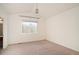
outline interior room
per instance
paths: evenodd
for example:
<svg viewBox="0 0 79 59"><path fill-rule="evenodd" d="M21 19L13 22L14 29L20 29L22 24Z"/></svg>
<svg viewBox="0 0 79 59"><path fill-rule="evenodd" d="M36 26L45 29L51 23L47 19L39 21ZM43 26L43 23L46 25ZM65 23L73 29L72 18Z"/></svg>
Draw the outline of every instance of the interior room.
<svg viewBox="0 0 79 59"><path fill-rule="evenodd" d="M79 3L0 3L0 55L79 55Z"/></svg>

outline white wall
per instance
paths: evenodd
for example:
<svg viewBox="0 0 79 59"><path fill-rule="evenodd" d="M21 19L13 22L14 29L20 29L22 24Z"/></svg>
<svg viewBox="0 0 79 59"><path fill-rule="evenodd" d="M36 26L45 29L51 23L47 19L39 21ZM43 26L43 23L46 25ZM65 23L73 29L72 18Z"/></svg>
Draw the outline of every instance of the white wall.
<svg viewBox="0 0 79 59"><path fill-rule="evenodd" d="M47 27L47 39L52 42L55 42L56 43L64 46L70 48L74 50L79 51L79 7L75 7L77 8L74 8L70 10L68 10L60 14L50 18L46 21Z"/></svg>
<svg viewBox="0 0 79 59"><path fill-rule="evenodd" d="M13 14L9 15L8 20L8 29L9 27L8 32L8 36L9 38L8 43L11 44L20 43L34 41L41 40L45 39L45 23L43 19L38 20L38 33L32 34L22 33L22 22L25 18L22 18L18 15L22 15L24 13L20 14L22 13L18 14ZM24 15L26 15L25 12ZM28 13L27 15L29 15ZM26 19L27 19L28 18L26 18ZM29 18L29 20L30 20L30 19Z"/></svg>

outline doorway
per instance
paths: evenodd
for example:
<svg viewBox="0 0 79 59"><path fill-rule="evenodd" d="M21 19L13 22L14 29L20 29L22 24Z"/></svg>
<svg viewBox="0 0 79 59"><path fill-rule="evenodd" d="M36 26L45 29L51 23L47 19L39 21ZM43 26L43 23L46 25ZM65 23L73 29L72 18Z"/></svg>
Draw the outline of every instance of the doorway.
<svg viewBox="0 0 79 59"><path fill-rule="evenodd" d="M4 20L0 19L0 48L3 48L3 21Z"/></svg>

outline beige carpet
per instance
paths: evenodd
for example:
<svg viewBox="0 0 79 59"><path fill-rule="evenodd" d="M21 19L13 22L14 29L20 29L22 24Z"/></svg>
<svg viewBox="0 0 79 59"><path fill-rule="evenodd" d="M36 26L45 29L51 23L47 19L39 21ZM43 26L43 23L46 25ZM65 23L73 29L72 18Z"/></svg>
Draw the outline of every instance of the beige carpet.
<svg viewBox="0 0 79 59"><path fill-rule="evenodd" d="M29 43L16 44L8 46L8 48L4 50L0 50L0 54L3 55L79 55L79 52L77 52L67 48L54 43L52 43L46 40L40 40L42 41L28 42Z"/></svg>

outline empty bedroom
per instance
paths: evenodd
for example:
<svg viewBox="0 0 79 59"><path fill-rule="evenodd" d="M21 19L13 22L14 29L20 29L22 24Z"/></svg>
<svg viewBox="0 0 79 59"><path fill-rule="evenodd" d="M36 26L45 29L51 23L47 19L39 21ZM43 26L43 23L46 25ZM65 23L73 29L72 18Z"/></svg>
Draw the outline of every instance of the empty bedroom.
<svg viewBox="0 0 79 59"><path fill-rule="evenodd" d="M79 55L79 3L0 3L0 55Z"/></svg>

